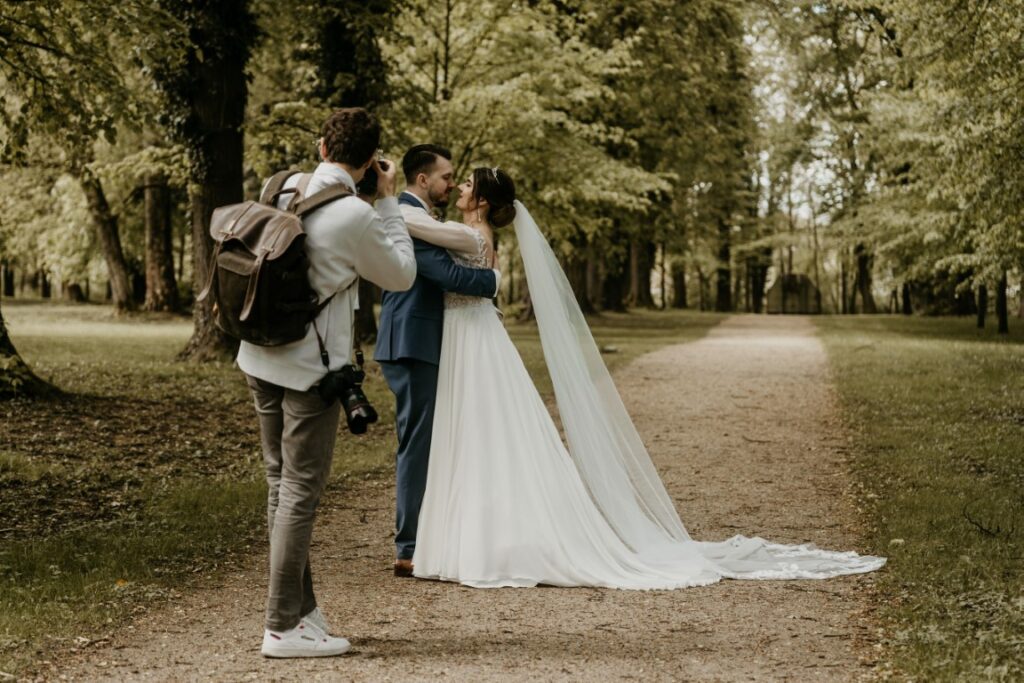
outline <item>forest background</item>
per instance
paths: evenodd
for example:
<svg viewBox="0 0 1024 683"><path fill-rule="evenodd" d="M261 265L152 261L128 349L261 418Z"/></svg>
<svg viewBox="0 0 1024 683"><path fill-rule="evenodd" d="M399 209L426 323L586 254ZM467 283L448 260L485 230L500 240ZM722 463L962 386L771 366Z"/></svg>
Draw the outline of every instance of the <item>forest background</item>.
<svg viewBox="0 0 1024 683"><path fill-rule="evenodd" d="M0 670L32 670L57 642L62 649L86 629L121 623L131 611L258 543L262 486L250 404L231 360L234 347L193 299L207 279L212 208L255 197L263 177L283 168L313 169L319 124L334 107L369 106L384 122L386 154L397 160L409 145L430 140L452 148L460 177L477 165L504 167L550 239L600 342L621 350L606 357L613 366L661 345L696 338L722 317L679 310L756 313L791 308L837 314L817 318L854 440L851 462L868 528L865 549L891 558L877 585L888 662L905 677L923 680L1013 680L1023 675L1020 528L1024 528L1020 328L1012 319L1024 313L1024 0L847 0L433 0L295 0L287 13L268 0L25 0L0 4L0 288L23 361L0 311L0 509L11 522L0 530ZM382 428L369 439L349 441L341 478L383 473L393 453L388 390L372 367L367 391L382 410ZM530 318L529 292L511 232L501 232L502 305L511 316ZM534 328L509 324L510 331L545 391ZM359 326L364 339L374 336L373 307L361 308ZM361 283L362 302L380 296L370 283Z"/></svg>
<svg viewBox="0 0 1024 683"><path fill-rule="evenodd" d="M211 324L208 306L191 306L206 277L211 209L255 195L262 179L283 167L312 168L319 124L333 107L367 105L384 120L386 152L395 159L411 144L430 140L451 147L460 176L476 165L499 165L510 173L558 252L586 311L624 310L627 306L761 312L773 281L792 296L811 291L817 311L904 313L996 314L1000 331L1021 311L1024 108L1020 4L750 0L591 2L585 0L298 2L287 16L261 0L100 3L14 2L0 11L2 101L0 105L0 258L3 295L111 301L118 310L194 311L195 333L183 356L224 358L232 346ZM502 248L502 304L529 314L529 295L513 248ZM364 307L363 335L373 336L373 320ZM364 301L379 294L365 282Z"/></svg>

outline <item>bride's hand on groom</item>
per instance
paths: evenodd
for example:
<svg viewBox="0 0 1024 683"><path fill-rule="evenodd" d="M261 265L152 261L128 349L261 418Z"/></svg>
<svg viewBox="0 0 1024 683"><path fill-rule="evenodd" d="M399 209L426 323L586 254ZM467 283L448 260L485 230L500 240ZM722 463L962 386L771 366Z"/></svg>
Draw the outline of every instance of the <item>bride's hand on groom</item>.
<svg viewBox="0 0 1024 683"><path fill-rule="evenodd" d="M378 175L378 198L383 198L395 196L397 168L394 162L382 158L378 159L374 158L373 167Z"/></svg>

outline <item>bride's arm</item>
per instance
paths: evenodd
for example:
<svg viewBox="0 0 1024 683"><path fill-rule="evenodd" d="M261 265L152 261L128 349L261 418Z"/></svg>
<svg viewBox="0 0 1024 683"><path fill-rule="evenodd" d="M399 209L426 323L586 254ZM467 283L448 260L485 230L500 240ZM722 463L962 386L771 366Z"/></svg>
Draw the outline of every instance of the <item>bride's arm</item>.
<svg viewBox="0 0 1024 683"><path fill-rule="evenodd" d="M449 250L472 254L478 253L479 248L476 231L465 225L452 221L442 223L424 212L416 211L404 215L406 225L411 236Z"/></svg>

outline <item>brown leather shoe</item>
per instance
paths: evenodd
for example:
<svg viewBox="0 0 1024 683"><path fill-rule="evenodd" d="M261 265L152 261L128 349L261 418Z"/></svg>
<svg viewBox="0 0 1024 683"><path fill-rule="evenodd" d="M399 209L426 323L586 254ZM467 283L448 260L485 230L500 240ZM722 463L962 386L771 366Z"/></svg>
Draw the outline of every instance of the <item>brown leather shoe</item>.
<svg viewBox="0 0 1024 683"><path fill-rule="evenodd" d="M396 577L407 578L413 577L413 564L411 560L405 559L397 559L394 564L394 574Z"/></svg>

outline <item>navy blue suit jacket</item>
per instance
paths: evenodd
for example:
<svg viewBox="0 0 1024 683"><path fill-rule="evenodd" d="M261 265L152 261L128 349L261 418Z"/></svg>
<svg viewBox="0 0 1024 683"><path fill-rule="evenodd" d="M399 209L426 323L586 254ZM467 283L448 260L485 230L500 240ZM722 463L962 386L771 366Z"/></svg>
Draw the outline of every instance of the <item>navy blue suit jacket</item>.
<svg viewBox="0 0 1024 683"><path fill-rule="evenodd" d="M413 238L417 267L417 278L409 290L401 292L384 291L379 329L374 355L375 361L384 362L413 359L435 364L439 363L443 328L444 292L448 291L472 296L491 297L496 293L496 276L492 270L468 268L456 264L444 248ZM417 199L403 192L399 197L399 203L423 208Z"/></svg>

